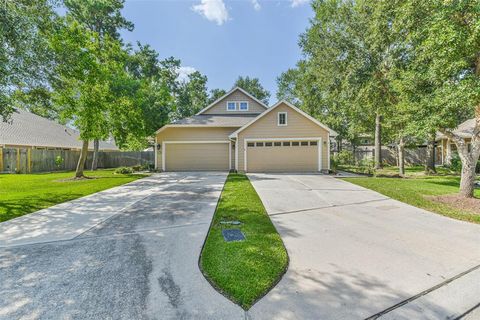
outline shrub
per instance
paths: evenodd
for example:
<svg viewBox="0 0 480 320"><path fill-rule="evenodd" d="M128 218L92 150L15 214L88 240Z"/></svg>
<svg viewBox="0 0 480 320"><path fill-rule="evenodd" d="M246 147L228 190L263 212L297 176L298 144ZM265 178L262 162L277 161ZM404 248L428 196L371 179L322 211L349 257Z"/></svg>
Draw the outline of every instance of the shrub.
<svg viewBox="0 0 480 320"><path fill-rule="evenodd" d="M459 156L456 153L452 155L451 163L449 167L452 171L456 172L460 172L462 168L462 164Z"/></svg>
<svg viewBox="0 0 480 320"><path fill-rule="evenodd" d="M134 165L136 166L132 166L133 171L136 171L137 172L142 170L142 166L140 165Z"/></svg>
<svg viewBox="0 0 480 320"><path fill-rule="evenodd" d="M371 159L365 159L358 162L358 170L360 173L369 174L373 174L375 170L374 169L374 161Z"/></svg>
<svg viewBox="0 0 480 320"><path fill-rule="evenodd" d="M339 152L332 158L334 158L334 162L338 165L350 165L354 164L354 157L352 152L345 150L343 150Z"/></svg>
<svg viewBox="0 0 480 320"><path fill-rule="evenodd" d="M128 167L120 167L116 169L115 169L114 173L119 174L130 174L134 172L134 170L132 168Z"/></svg>
<svg viewBox="0 0 480 320"><path fill-rule="evenodd" d="M55 160L55 164L58 169L60 169L62 166L64 162L64 158L63 158L60 156L56 156Z"/></svg>

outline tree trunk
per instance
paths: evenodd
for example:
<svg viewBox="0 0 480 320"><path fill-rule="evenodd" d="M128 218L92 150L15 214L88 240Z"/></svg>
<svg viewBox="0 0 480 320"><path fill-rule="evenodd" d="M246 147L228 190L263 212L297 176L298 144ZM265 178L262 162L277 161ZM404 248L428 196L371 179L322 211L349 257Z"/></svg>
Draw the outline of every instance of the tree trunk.
<svg viewBox="0 0 480 320"><path fill-rule="evenodd" d="M83 142L81 151L79 159L77 165L75 176L76 178L80 178L84 177L84 168L87 156L88 150L88 146L89 142L88 140L84 140Z"/></svg>
<svg viewBox="0 0 480 320"><path fill-rule="evenodd" d="M449 139L447 139L446 146L446 152L444 165L449 166L451 165L452 155L451 144L451 140Z"/></svg>
<svg viewBox="0 0 480 320"><path fill-rule="evenodd" d="M436 173L435 162L435 141L434 139L428 141L427 149L427 153L425 165L425 174L432 174Z"/></svg>
<svg viewBox="0 0 480 320"><path fill-rule="evenodd" d="M404 152L405 148L405 144L402 136L398 144L398 161L399 175L402 177L406 176L405 175L405 154Z"/></svg>
<svg viewBox="0 0 480 320"><path fill-rule="evenodd" d="M463 159L461 175L460 188L460 196L471 198L474 196L474 184L476 179L475 164L469 155L467 159Z"/></svg>
<svg viewBox="0 0 480 320"><path fill-rule="evenodd" d="M381 143L381 125L382 117L381 115L377 113L376 115L375 124L375 160L374 158L375 165L375 169L380 169L382 168L382 164Z"/></svg>
<svg viewBox="0 0 480 320"><path fill-rule="evenodd" d="M98 139L94 139L94 150L93 154L91 170L93 171L97 170L98 164L98 159L99 145L99 141Z"/></svg>

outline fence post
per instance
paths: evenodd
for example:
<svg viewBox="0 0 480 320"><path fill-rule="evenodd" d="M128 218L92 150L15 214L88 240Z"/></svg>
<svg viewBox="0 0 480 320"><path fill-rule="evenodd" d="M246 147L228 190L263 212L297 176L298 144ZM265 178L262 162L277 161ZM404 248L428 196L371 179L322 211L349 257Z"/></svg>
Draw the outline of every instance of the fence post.
<svg viewBox="0 0 480 320"><path fill-rule="evenodd" d="M19 172L20 170L20 148L16 148L17 153L16 164L16 170L14 171Z"/></svg>
<svg viewBox="0 0 480 320"><path fill-rule="evenodd" d="M3 148L0 148L0 172L3 172Z"/></svg>
<svg viewBox="0 0 480 320"><path fill-rule="evenodd" d="M27 151L27 172L30 173L31 173L31 148L28 148Z"/></svg>

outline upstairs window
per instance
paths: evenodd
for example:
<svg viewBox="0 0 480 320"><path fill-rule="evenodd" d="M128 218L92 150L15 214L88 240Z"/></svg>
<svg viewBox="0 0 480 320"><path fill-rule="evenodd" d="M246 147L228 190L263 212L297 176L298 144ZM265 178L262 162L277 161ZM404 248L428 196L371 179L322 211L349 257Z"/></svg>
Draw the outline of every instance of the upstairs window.
<svg viewBox="0 0 480 320"><path fill-rule="evenodd" d="M237 102L233 101L231 101L227 102L226 110L228 111L247 111L249 110L249 106L248 102L244 101Z"/></svg>
<svg viewBox="0 0 480 320"><path fill-rule="evenodd" d="M239 105L239 110L242 111L248 111L248 102L240 102Z"/></svg>
<svg viewBox="0 0 480 320"><path fill-rule="evenodd" d="M287 124L287 113L285 112L279 112L278 115L278 126L286 126Z"/></svg>

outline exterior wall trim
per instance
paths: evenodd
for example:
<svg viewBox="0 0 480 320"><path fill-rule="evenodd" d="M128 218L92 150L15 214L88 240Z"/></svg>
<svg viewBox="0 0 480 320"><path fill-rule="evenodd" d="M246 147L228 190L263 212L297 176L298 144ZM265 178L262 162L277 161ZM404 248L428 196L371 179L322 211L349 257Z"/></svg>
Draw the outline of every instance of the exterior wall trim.
<svg viewBox="0 0 480 320"><path fill-rule="evenodd" d="M158 163L157 159L158 157L157 142L157 138L155 135L154 146L154 159L155 163L154 168L157 169Z"/></svg>
<svg viewBox="0 0 480 320"><path fill-rule="evenodd" d="M294 138L244 138L244 171L248 173L247 147L247 143L249 142L264 141L294 141L313 140L317 141L318 159L318 171L321 172L322 170L322 138L320 137L296 137ZM236 156L236 158L237 164L238 162L238 156ZM238 170L238 164L236 169Z"/></svg>
<svg viewBox="0 0 480 320"><path fill-rule="evenodd" d="M167 124L169 125L165 125L159 129L155 132L157 134L168 128L222 128L226 127L231 128L238 128L241 126L237 125L200 125L182 124Z"/></svg>
<svg viewBox="0 0 480 320"><path fill-rule="evenodd" d="M218 144L225 143L229 144L232 142L228 141L216 140L195 141L189 141L186 140L182 141L162 141L162 170L166 172L166 162L165 164L166 156L166 150L165 148L167 144L209 144L213 143ZM231 165L231 154L229 149L229 155L230 163L229 168Z"/></svg>

